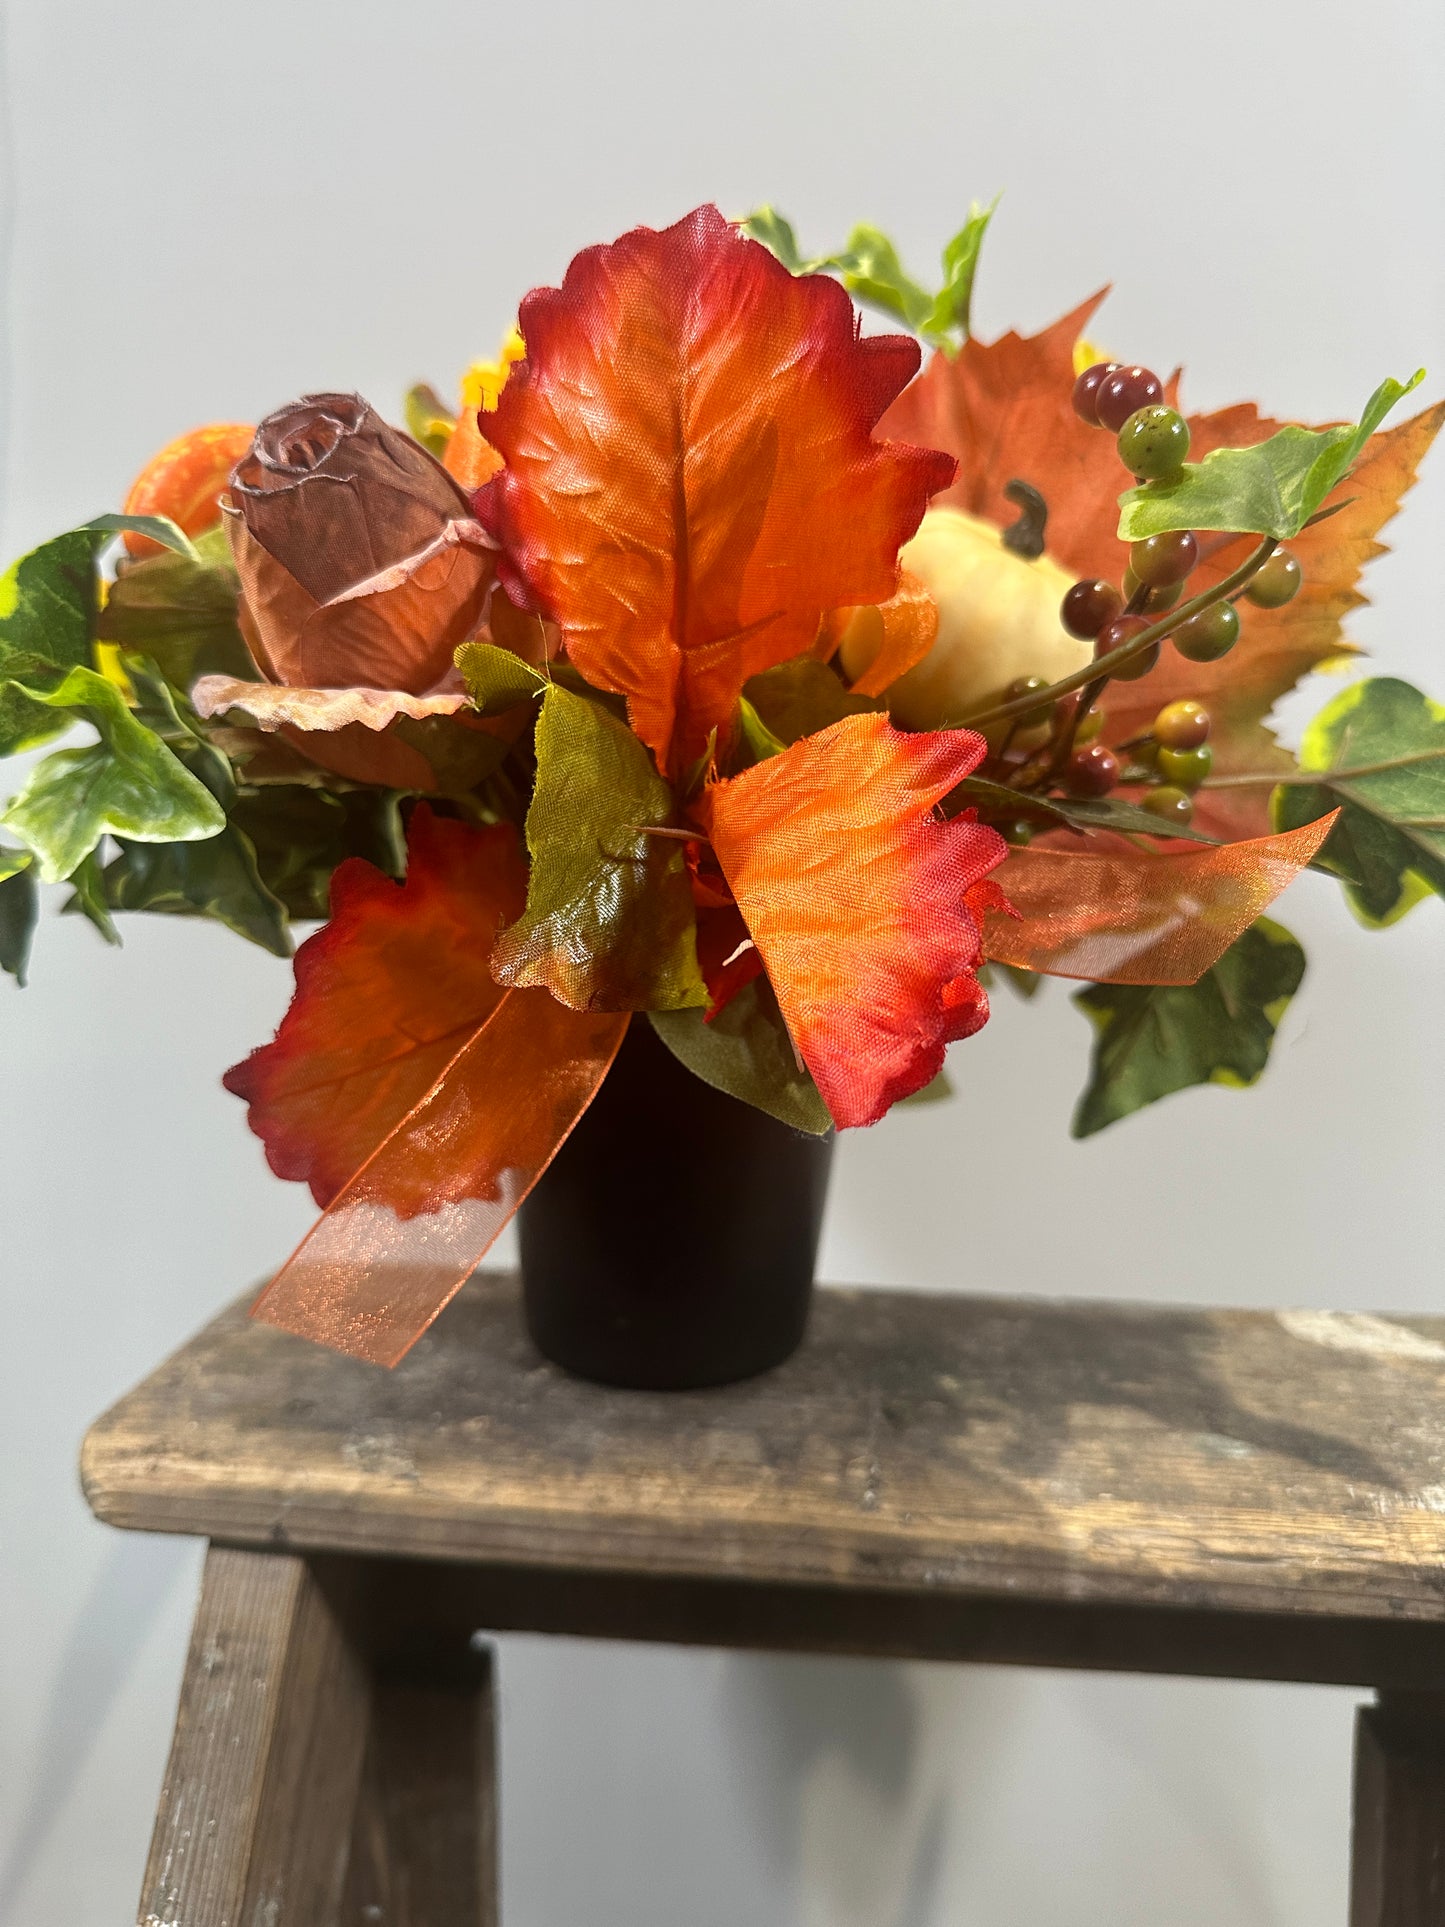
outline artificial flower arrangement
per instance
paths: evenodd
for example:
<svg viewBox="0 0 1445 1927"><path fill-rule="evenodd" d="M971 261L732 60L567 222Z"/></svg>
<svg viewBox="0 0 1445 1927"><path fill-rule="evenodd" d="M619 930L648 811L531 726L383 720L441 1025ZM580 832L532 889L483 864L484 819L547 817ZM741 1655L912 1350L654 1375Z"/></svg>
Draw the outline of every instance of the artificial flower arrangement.
<svg viewBox="0 0 1445 1927"><path fill-rule="evenodd" d="M113 942L118 911L209 916L284 957L293 920L326 919L295 955L296 994L275 1038L227 1074L277 1174L309 1183L323 1214L257 1308L269 1321L385 1364L402 1355L479 1261L596 1096L636 1013L696 1077L805 1134L866 1125L940 1083L946 1047L987 1022L989 976L1029 992L1045 974L1085 980L1076 997L1098 1034L1074 1130L1085 1135L1186 1084L1254 1082L1305 962L1297 941L1262 913L1303 866L1331 872L1362 919L1382 926L1445 885L1445 709L1391 677L1350 683L1287 751L1267 727L1272 705L1306 673L1341 658L1358 581L1445 411L1380 427L1410 384L1384 383L1353 426L1278 425L1247 404L1186 419L1171 381L1086 346L1098 296L1035 337L971 338L969 297L988 212L976 210L948 250L939 294L911 282L884 236L859 228L842 254L808 261L771 209L736 224L706 206L664 231L640 229L577 256L560 287L531 292L500 363L471 371L456 416L426 387L411 392L405 433L353 395L312 394L251 425L218 424L183 436L147 465L124 507L23 556L0 589L0 750L29 750L83 719L97 739L39 760L2 817L0 958L23 979L40 877ZM852 295L901 319L909 334L863 332Z"/></svg>

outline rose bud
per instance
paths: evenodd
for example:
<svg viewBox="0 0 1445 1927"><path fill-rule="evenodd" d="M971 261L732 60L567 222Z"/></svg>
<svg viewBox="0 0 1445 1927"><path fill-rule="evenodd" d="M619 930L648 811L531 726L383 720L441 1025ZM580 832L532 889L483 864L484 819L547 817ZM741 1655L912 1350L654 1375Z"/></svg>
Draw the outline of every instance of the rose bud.
<svg viewBox="0 0 1445 1927"><path fill-rule="evenodd" d="M363 687L422 695L448 676L455 650L480 623L494 568L493 543L472 516L467 496L427 450L387 423L358 395L322 394L303 397L266 417L231 477L225 519L241 582L243 631L260 668L273 684L320 689Z"/></svg>
<svg viewBox="0 0 1445 1927"><path fill-rule="evenodd" d="M906 727L918 729L947 725L1001 697L1011 683L1028 676L1051 683L1085 666L1092 658L1092 644L1070 636L1060 620L1060 604L1075 577L1046 553L1029 558L1007 549L995 524L946 505L927 510L917 535L901 550L900 563L927 588L938 608L938 635L928 655L885 692L889 712ZM843 668L852 681L867 672L871 632L859 622L843 634L839 654Z"/></svg>

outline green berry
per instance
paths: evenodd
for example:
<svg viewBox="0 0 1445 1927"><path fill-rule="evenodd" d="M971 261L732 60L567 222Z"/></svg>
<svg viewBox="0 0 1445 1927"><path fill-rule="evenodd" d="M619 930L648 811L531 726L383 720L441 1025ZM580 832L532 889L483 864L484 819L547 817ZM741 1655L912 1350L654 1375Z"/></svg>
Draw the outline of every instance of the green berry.
<svg viewBox="0 0 1445 1927"><path fill-rule="evenodd" d="M1120 457L1130 472L1144 481L1171 481L1178 478L1189 451L1191 437L1187 424L1177 410L1161 404L1138 408L1125 422L1118 435L1117 446Z"/></svg>
<svg viewBox="0 0 1445 1927"><path fill-rule="evenodd" d="M1166 784L1189 790L1196 789L1208 776L1212 763L1212 752L1206 743L1190 748L1160 747L1156 766Z"/></svg>
<svg viewBox="0 0 1445 1927"><path fill-rule="evenodd" d="M1278 608L1292 600L1301 586L1303 577L1299 562L1290 551L1280 549L1275 552L1250 581L1244 592L1249 601L1264 609Z"/></svg>
<svg viewBox="0 0 1445 1927"><path fill-rule="evenodd" d="M1239 637L1240 619L1234 607L1229 602L1220 602L1201 611L1181 624L1173 633L1172 639L1177 652L1186 659L1195 662L1212 662L1227 654Z"/></svg>
<svg viewBox="0 0 1445 1927"><path fill-rule="evenodd" d="M1186 791L1173 785L1163 785L1148 790L1141 799L1142 807L1152 814L1181 827L1188 826L1193 814L1193 801Z"/></svg>
<svg viewBox="0 0 1445 1927"><path fill-rule="evenodd" d="M1049 688L1046 678L1034 675L1017 678L1009 684L1005 692L1006 701L1015 701L1035 694ZM1053 705L1045 704L1040 707L1026 712L1019 719L1021 727L1026 728L1049 723Z"/></svg>
<svg viewBox="0 0 1445 1927"><path fill-rule="evenodd" d="M1157 744L1174 749L1194 749L1205 742L1210 732L1211 719L1208 711L1198 702L1185 699L1172 702L1161 709L1153 724L1152 734Z"/></svg>
<svg viewBox="0 0 1445 1927"><path fill-rule="evenodd" d="M1103 714L1096 708L1091 708L1079 721L1076 726L1073 740L1076 745L1085 744L1097 738L1103 726Z"/></svg>
<svg viewBox="0 0 1445 1927"><path fill-rule="evenodd" d="M1032 839L1035 832L1035 825L1026 819L1019 819L1000 826L1004 838L1012 847L1025 847Z"/></svg>

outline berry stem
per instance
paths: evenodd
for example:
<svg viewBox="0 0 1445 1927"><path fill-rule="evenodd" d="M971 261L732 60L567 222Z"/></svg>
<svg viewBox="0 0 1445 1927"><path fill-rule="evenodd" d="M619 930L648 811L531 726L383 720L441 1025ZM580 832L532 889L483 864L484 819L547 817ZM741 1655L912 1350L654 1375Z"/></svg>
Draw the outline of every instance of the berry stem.
<svg viewBox="0 0 1445 1927"><path fill-rule="evenodd" d="M1250 581L1279 546L1276 537L1266 536L1243 564L1215 586L1181 604L1125 644L1048 687L1024 697L995 704L960 719L960 725L974 728L1020 716L1086 686L1102 674L1106 678L1167 638L1179 625L1220 601L1226 600Z"/></svg>
<svg viewBox="0 0 1445 1927"><path fill-rule="evenodd" d="M1428 748L1368 764L1315 771L1233 773L1209 778L1200 787L1221 788L1331 785L1387 772L1424 762L1441 760L1440 748Z"/></svg>

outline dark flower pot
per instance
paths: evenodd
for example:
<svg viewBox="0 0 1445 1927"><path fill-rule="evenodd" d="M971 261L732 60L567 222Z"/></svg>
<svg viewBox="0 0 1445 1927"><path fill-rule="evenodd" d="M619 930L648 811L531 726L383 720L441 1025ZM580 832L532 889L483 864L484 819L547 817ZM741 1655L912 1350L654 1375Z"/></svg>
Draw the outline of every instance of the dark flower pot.
<svg viewBox="0 0 1445 1927"><path fill-rule="evenodd" d="M635 1018L599 1094L519 1212L525 1315L530 1334L543 1355L579 1377L630 1388L685 1389L743 1380L782 1362L796 1349L806 1329L833 1139L810 1137L704 1083L684 1068L641 1015Z"/></svg>

